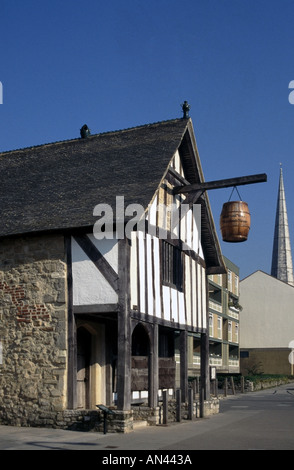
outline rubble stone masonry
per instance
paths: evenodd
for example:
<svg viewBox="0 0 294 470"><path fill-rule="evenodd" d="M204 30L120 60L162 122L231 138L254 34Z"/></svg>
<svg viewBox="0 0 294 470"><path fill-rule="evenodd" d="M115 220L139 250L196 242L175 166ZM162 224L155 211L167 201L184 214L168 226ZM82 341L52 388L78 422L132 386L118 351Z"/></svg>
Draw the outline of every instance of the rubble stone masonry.
<svg viewBox="0 0 294 470"><path fill-rule="evenodd" d="M66 290L67 269L65 256L64 237L60 235L45 235L6 239L0 242L0 344L2 348L2 356L0 360L0 424L30 426L54 424L54 418L58 413L66 408L67 346L67 299Z"/></svg>

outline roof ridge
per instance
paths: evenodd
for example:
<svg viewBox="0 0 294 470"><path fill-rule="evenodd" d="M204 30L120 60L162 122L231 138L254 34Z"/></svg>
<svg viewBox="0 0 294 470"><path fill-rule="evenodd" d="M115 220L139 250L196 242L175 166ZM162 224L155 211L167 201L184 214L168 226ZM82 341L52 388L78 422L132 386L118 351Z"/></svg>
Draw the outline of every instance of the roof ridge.
<svg viewBox="0 0 294 470"><path fill-rule="evenodd" d="M189 121L190 118L186 119L182 118L176 118L172 119L160 121L151 123L143 124L131 127L102 132L100 133L90 134L85 140L80 137L51 142L24 147L19 148L2 152L0 152L0 157L15 152L19 152L27 150L36 149L42 147L78 141L83 141L95 137L113 134L118 133L126 132L146 127L152 126L179 121Z"/></svg>

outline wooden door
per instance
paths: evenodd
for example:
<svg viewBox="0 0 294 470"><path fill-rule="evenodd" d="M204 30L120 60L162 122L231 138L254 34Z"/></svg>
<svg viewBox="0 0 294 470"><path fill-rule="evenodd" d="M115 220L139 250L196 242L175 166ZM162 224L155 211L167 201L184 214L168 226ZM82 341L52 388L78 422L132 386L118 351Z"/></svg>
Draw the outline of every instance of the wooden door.
<svg viewBox="0 0 294 470"><path fill-rule="evenodd" d="M85 409L89 408L89 397L90 373L89 375L90 369L91 343L91 334L87 330L83 328L79 328L77 332L77 408Z"/></svg>

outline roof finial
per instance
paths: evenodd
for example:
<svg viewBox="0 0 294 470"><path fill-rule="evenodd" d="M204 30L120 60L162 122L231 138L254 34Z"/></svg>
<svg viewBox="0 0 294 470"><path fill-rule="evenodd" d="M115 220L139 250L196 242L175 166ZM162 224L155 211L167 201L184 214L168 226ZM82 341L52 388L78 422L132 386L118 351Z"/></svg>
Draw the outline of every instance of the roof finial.
<svg viewBox="0 0 294 470"><path fill-rule="evenodd" d="M182 107L183 113L183 117L184 119L189 118L189 114L190 106L187 101L183 101L185 102L181 105Z"/></svg>
<svg viewBox="0 0 294 470"><path fill-rule="evenodd" d="M85 138L89 136L90 134L90 130L86 124L84 124L80 130L80 132L81 138Z"/></svg>

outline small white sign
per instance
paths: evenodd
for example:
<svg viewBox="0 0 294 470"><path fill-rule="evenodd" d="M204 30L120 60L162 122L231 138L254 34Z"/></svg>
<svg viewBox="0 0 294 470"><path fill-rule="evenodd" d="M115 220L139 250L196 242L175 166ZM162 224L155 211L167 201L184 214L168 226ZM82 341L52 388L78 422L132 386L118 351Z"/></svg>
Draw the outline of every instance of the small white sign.
<svg viewBox="0 0 294 470"><path fill-rule="evenodd" d="M212 380L216 380L216 367L211 366L210 369L210 379Z"/></svg>

